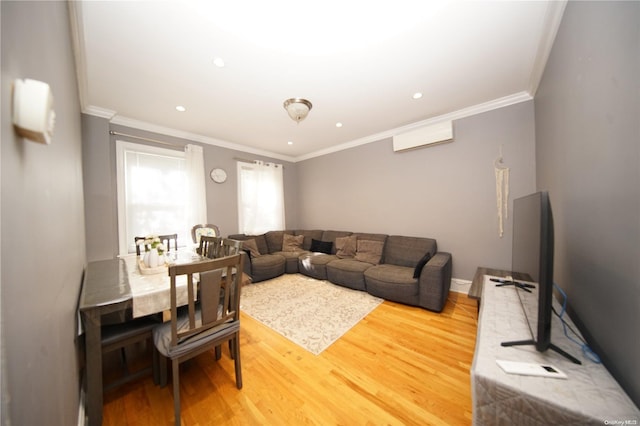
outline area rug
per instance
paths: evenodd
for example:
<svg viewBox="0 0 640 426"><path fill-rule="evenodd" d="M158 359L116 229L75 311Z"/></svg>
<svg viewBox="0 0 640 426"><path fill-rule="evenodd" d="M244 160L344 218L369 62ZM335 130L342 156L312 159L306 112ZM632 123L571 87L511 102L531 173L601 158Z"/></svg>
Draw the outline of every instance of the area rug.
<svg viewBox="0 0 640 426"><path fill-rule="evenodd" d="M339 286L326 281L318 280L299 274L285 274L276 278L242 287L241 310L249 315L315 355L319 354L327 348L378 306L384 300L364 292Z"/></svg>

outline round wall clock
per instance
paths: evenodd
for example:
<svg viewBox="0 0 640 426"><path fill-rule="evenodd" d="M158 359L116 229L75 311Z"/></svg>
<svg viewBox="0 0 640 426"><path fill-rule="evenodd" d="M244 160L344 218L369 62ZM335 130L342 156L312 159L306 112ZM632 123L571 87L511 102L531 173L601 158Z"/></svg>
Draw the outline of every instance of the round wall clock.
<svg viewBox="0 0 640 426"><path fill-rule="evenodd" d="M211 178L214 182L219 183L223 183L225 182L227 178L227 174L225 170L220 168L215 168L211 170L210 175Z"/></svg>

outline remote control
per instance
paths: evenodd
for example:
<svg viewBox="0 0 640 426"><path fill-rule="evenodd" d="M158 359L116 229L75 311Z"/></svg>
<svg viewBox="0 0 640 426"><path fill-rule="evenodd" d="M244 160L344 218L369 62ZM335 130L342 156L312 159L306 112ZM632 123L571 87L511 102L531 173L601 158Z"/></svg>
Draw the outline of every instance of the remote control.
<svg viewBox="0 0 640 426"><path fill-rule="evenodd" d="M550 365L533 363L519 362L514 361L496 360L496 362L506 373L513 374L535 376L558 378L567 379L567 375L555 367Z"/></svg>

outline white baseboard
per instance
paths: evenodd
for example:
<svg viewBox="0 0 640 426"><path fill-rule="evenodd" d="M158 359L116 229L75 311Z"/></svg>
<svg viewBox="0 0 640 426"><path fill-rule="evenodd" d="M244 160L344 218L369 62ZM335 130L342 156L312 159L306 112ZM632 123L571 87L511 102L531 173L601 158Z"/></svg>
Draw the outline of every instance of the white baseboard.
<svg viewBox="0 0 640 426"><path fill-rule="evenodd" d="M451 281L450 291L466 294L468 294L471 285L471 281L456 278L452 278Z"/></svg>

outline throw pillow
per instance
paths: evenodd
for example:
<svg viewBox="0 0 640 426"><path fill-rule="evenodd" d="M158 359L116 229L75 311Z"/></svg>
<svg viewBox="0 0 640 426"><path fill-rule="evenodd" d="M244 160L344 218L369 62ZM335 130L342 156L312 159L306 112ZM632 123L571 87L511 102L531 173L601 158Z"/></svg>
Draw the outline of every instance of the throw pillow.
<svg viewBox="0 0 640 426"><path fill-rule="evenodd" d="M353 258L355 255L357 247L357 236L348 236L344 237L336 238L335 242L336 244L336 254L338 258Z"/></svg>
<svg viewBox="0 0 640 426"><path fill-rule="evenodd" d="M413 278L419 278L422 270L428 261L430 260L431 256L429 252L427 252L418 262L414 271Z"/></svg>
<svg viewBox="0 0 640 426"><path fill-rule="evenodd" d="M383 249L383 241L363 240L357 240L357 251L355 255L355 260L373 264L376 265L380 263L382 255Z"/></svg>
<svg viewBox="0 0 640 426"><path fill-rule="evenodd" d="M317 239L312 239L312 243L310 249L311 252L330 254L331 254L332 249L333 247L333 243L329 241L330 242L315 240Z"/></svg>
<svg viewBox="0 0 640 426"><path fill-rule="evenodd" d="M258 249L255 239L249 239L247 240L243 240L243 249L249 250L252 259L253 258L257 257L261 256L261 255Z"/></svg>
<svg viewBox="0 0 640 426"><path fill-rule="evenodd" d="M283 239L282 252L293 252L302 251L302 244L304 239L304 235L300 235L296 236L288 234L284 234Z"/></svg>

